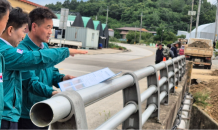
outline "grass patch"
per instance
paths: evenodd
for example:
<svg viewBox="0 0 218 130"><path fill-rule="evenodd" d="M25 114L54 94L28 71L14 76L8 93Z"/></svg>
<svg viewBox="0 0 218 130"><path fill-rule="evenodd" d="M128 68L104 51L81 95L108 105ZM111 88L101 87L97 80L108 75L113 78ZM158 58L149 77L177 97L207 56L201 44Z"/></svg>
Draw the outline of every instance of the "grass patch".
<svg viewBox="0 0 218 130"><path fill-rule="evenodd" d="M119 39L118 39L114 37L110 37L109 40L111 42L120 42Z"/></svg>
<svg viewBox="0 0 218 130"><path fill-rule="evenodd" d="M109 43L109 48L123 50L128 50L126 48L118 45L119 44L113 43Z"/></svg>
<svg viewBox="0 0 218 130"><path fill-rule="evenodd" d="M210 105L208 102L210 98L209 94L210 96L210 92L205 92L201 91L203 92L197 92L193 94L195 95L193 95L195 100L197 101L195 102L196 104L205 108Z"/></svg>

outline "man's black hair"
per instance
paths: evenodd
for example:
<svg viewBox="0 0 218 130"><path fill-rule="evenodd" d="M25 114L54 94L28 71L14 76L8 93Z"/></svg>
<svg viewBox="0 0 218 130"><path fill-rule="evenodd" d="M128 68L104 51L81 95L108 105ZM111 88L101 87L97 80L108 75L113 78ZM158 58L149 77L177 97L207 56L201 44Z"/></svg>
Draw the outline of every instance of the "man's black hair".
<svg viewBox="0 0 218 130"><path fill-rule="evenodd" d="M29 15L30 18L29 31L31 31L32 23L35 23L40 26L40 23L41 25L44 21L44 19L50 19L57 18L57 17L50 9L46 8L45 8L39 7L41 8L37 8L31 11Z"/></svg>
<svg viewBox="0 0 218 130"><path fill-rule="evenodd" d="M10 11L11 7L10 3L6 0L0 0L0 21L7 12L8 11Z"/></svg>
<svg viewBox="0 0 218 130"><path fill-rule="evenodd" d="M17 7L18 8L13 8L10 13L9 16L8 22L6 26L6 27L5 31L8 27L13 26L11 27L15 28L15 30L23 26L23 24L28 24L29 22L29 18L28 13L24 12L23 11L21 8Z"/></svg>
<svg viewBox="0 0 218 130"><path fill-rule="evenodd" d="M167 47L170 48L171 48L171 44L168 44Z"/></svg>

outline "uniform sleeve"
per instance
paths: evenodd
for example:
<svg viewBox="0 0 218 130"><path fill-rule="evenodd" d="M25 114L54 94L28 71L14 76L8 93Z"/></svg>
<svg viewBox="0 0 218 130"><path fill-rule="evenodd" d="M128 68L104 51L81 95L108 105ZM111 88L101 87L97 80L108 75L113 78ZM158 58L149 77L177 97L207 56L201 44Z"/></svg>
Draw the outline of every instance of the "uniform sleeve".
<svg viewBox="0 0 218 130"><path fill-rule="evenodd" d="M60 74L58 69L54 67L53 70L53 81L52 81L54 86L58 88L59 88L59 87L58 83L62 81L62 80L65 75L64 74Z"/></svg>
<svg viewBox="0 0 218 130"><path fill-rule="evenodd" d="M157 58L157 50L156 53L155 62L156 64Z"/></svg>
<svg viewBox="0 0 218 130"><path fill-rule="evenodd" d="M49 98L52 96L52 92L54 91L52 87L52 86L45 85L45 84L39 81L39 77L35 75L35 71L33 70L29 71L23 71L22 74L23 81L22 82L22 86L24 90L25 88L25 90L30 92L36 95Z"/></svg>
<svg viewBox="0 0 218 130"><path fill-rule="evenodd" d="M44 49L37 51L32 51L20 50L16 48L10 48L1 53L4 57L5 63L5 69L8 70L28 70L43 69L49 67L51 67L59 63L69 56L69 49L67 48L62 48L48 49Z"/></svg>

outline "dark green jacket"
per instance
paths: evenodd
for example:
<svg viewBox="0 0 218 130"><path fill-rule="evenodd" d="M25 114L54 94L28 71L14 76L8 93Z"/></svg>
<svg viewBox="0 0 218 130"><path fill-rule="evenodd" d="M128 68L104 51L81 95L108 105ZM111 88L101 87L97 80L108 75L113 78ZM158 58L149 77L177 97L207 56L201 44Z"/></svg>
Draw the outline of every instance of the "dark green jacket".
<svg viewBox="0 0 218 130"><path fill-rule="evenodd" d="M29 88L27 89L23 89L22 111L21 118L23 118L30 119L29 114L31 107L36 103L47 99L51 97L54 90L52 88L53 85L58 88L59 88L58 83L62 81L62 78L66 75L60 74L58 69L54 67L50 67L45 69L40 69L27 71L23 71L22 74L22 80L23 78L22 84L23 88ZM21 42L18 47L22 49L23 50L31 51L35 51L42 50L30 40L26 40L25 42ZM49 49L48 45L45 43L43 43L44 47L43 49ZM28 89L35 89L31 91L34 91L39 94L34 94ZM26 39L28 39L29 38L27 34Z"/></svg>
<svg viewBox="0 0 218 130"><path fill-rule="evenodd" d="M3 73L3 77L4 99L4 110L2 115L2 119L5 120L14 122L18 122L19 119L21 115L22 92L22 81L21 71L30 70L42 69L54 66L55 65L62 61L66 58L69 57L69 52L68 48L46 49L41 50L37 51L27 51L18 49L6 44L3 40L0 40L0 52L3 56L5 61L5 72ZM34 89L27 88L23 88L24 89L28 89L34 93L35 94L36 94L34 90ZM22 42L29 42L29 38L25 38ZM2 101L0 104L3 104Z"/></svg>

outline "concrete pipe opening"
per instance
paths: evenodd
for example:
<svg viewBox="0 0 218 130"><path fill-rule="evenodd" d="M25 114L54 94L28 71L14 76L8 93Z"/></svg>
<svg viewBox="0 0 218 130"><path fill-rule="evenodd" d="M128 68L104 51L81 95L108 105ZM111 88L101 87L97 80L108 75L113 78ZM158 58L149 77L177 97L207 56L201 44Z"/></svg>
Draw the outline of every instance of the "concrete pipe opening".
<svg viewBox="0 0 218 130"><path fill-rule="evenodd" d="M30 117L32 121L36 126L40 127L44 127L49 125L52 121L54 116L52 108L47 104L45 103L40 103L42 102L35 104L32 108L31 110Z"/></svg>

